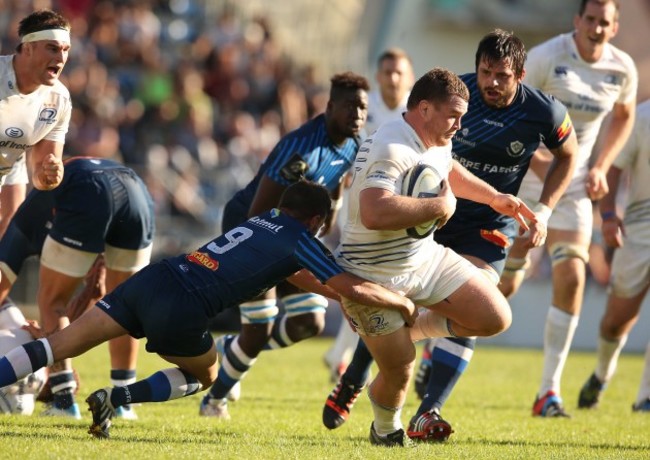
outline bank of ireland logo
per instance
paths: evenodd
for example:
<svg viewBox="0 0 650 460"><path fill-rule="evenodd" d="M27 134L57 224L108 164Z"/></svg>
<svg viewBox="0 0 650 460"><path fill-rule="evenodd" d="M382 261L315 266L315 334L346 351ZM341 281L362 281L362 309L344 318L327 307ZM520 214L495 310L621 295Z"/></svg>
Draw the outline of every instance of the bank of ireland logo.
<svg viewBox="0 0 650 460"><path fill-rule="evenodd" d="M46 108L42 109L39 115L39 121L44 122L47 124L50 124L56 121L57 110L53 108Z"/></svg>
<svg viewBox="0 0 650 460"><path fill-rule="evenodd" d="M507 149L506 149L509 156L514 157L518 157L522 155L525 151L523 142L517 141L513 141L513 143L512 141Z"/></svg>
<svg viewBox="0 0 650 460"><path fill-rule="evenodd" d="M467 137L469 133L469 129L467 128L463 128L461 131L461 133L463 137Z"/></svg>
<svg viewBox="0 0 650 460"><path fill-rule="evenodd" d="M8 137L13 138L17 138L21 137L25 134L24 133L20 128L14 127L10 127L5 130L5 135Z"/></svg>

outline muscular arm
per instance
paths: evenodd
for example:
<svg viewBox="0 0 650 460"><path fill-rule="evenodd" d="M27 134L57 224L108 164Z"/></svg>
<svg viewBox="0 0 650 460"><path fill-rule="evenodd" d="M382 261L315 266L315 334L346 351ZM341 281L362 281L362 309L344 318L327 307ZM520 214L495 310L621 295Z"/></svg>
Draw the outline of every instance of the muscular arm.
<svg viewBox="0 0 650 460"><path fill-rule="evenodd" d="M340 302L341 298L338 292L323 284L309 271L304 268L293 275L287 278L287 281L299 288L307 292L311 292Z"/></svg>
<svg viewBox="0 0 650 460"><path fill-rule="evenodd" d="M379 188L368 188L361 191L359 197L360 215L363 225L367 228L373 230L398 230L407 228L427 222L448 215L445 221L449 218L455 209L455 200L449 190L448 193L451 197L442 194L435 198L414 198L406 196L396 195L387 190ZM450 212L451 200L453 198L453 208Z"/></svg>
<svg viewBox="0 0 650 460"><path fill-rule="evenodd" d="M450 182L456 196L483 204L489 204L499 193L496 189L470 172L456 160L454 160L449 176Z"/></svg>
<svg viewBox="0 0 650 460"><path fill-rule="evenodd" d="M417 309L411 300L401 295L387 289L375 283L366 280L350 273L342 273L329 279L326 284L337 292L342 296L356 303L372 307L385 308L399 311L407 324L411 326L417 316Z"/></svg>
<svg viewBox="0 0 650 460"><path fill-rule="evenodd" d="M36 189L43 190L50 190L57 187L61 182L63 178L63 167L62 158L64 143L43 139L33 146L27 155L29 170L31 171L32 183Z"/></svg>
<svg viewBox="0 0 650 460"><path fill-rule="evenodd" d="M615 166L611 166L607 174L607 180L609 188L608 192L599 200L599 209L602 216L604 216L602 223L602 232L603 238L607 245L611 247L621 247L623 243L622 237L624 234L623 220L618 217L616 210L616 197L619 187L622 170Z"/></svg>
<svg viewBox="0 0 650 460"><path fill-rule="evenodd" d="M459 162L454 160L452 168L449 177L453 189L455 193L459 197L487 205L499 213L515 218L524 229L528 229L528 225L524 219L534 219L534 215L531 209L526 206L523 202L513 195L501 193L489 184L476 176L470 172L463 166Z"/></svg>
<svg viewBox="0 0 650 460"><path fill-rule="evenodd" d="M310 272L304 269L286 279L288 281L306 291L322 295L340 302L342 297L363 305L374 307L392 309L400 312L410 327L417 316L417 310L411 300L403 296L374 283L347 272L334 276L324 285Z"/></svg>
<svg viewBox="0 0 650 460"><path fill-rule="evenodd" d="M277 206L279 202L280 198L286 187L274 181L265 174L260 181L254 198L249 209L248 217L252 217L265 212Z"/></svg>
<svg viewBox="0 0 650 460"><path fill-rule="evenodd" d="M560 146L550 151L554 158L545 177L543 189L539 201L552 209L553 209L568 186L574 171L578 155L578 144L575 132L572 132L567 140Z"/></svg>
<svg viewBox="0 0 650 460"><path fill-rule="evenodd" d="M589 172L587 183L587 191L592 199L599 199L607 193L607 173L612 163L625 144L630 134L634 124L636 103L634 101L627 104L615 104L612 113L612 117L603 138L602 147L594 165Z"/></svg>

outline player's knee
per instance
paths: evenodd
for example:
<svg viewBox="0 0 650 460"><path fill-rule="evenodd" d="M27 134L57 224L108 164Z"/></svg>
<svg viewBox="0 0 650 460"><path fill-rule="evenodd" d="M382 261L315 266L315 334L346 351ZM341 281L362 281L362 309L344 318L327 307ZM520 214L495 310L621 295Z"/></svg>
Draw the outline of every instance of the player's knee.
<svg viewBox="0 0 650 460"><path fill-rule="evenodd" d="M589 256L588 249L579 244L566 242L559 242L550 246L549 251L552 266L554 267L561 263L573 260L579 260L586 265L589 260Z"/></svg>
<svg viewBox="0 0 650 460"><path fill-rule="evenodd" d="M483 334L480 335L489 336L496 335L508 329L512 323L512 313L508 303L503 297L503 301L499 301L493 305L492 310L494 312L486 322L483 327Z"/></svg>
<svg viewBox="0 0 650 460"><path fill-rule="evenodd" d="M498 287L505 297L508 298L516 293L520 286L525 276L526 271L530 264L530 259L528 256L524 258L508 258L505 265Z"/></svg>
<svg viewBox="0 0 650 460"><path fill-rule="evenodd" d="M318 335L324 330L325 322L325 310L329 304L325 297L312 293L291 294L281 298L286 312L288 324L291 327L293 340L303 340Z"/></svg>
<svg viewBox="0 0 650 460"><path fill-rule="evenodd" d="M242 325L247 324L255 325L258 324L269 324L273 323L279 312L275 299L263 299L242 303L240 306L241 321Z"/></svg>
<svg viewBox="0 0 650 460"><path fill-rule="evenodd" d="M291 316L287 318L288 328L290 328L292 332L291 337L296 341L304 340L320 334L324 330L325 322L324 314L316 313L307 313L303 314Z"/></svg>

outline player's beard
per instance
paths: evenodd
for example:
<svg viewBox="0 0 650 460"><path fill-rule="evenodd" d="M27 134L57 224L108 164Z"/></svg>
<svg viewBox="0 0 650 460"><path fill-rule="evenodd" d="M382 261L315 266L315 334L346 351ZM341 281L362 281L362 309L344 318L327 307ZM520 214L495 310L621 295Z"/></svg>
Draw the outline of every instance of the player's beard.
<svg viewBox="0 0 650 460"><path fill-rule="evenodd" d="M487 90L483 88L479 88L480 93L482 98L486 105L490 107L499 109L508 106L511 102L516 92L516 88L511 91L501 91L498 97L494 98L488 97Z"/></svg>

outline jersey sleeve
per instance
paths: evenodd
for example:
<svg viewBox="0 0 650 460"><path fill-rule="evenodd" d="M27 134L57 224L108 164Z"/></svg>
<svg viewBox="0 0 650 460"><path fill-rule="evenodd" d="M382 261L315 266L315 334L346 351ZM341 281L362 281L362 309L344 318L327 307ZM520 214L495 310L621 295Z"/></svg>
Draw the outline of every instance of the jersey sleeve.
<svg viewBox="0 0 650 460"><path fill-rule="evenodd" d="M633 60L626 54L623 61L627 70L619 97L616 102L619 104L627 104L634 101L637 97L638 79L638 72Z"/></svg>
<svg viewBox="0 0 650 460"><path fill-rule="evenodd" d="M315 238L303 232L296 247L295 256L302 267L308 270L323 283L333 277L345 271L336 263L332 254L326 247Z"/></svg>
<svg viewBox="0 0 650 460"><path fill-rule="evenodd" d="M369 188L377 188L384 189L399 194L398 183L401 179L405 170L409 168L405 159L411 156L407 153L409 148L403 144L397 143L384 143L378 142L373 144L372 154L367 157L372 162L368 167L366 175L361 186L361 190Z"/></svg>
<svg viewBox="0 0 650 460"><path fill-rule="evenodd" d="M63 108L63 112L61 116L57 122L44 138L47 140L61 143L65 143L65 137L68 131L71 118L72 106L70 99L67 99L65 104Z"/></svg>
<svg viewBox="0 0 650 460"><path fill-rule="evenodd" d="M574 128L569 113L564 105L552 96L548 96L550 101L549 108L550 125L551 127L550 131L544 135L542 133L542 140L545 146L549 149L554 149L562 145L568 138Z"/></svg>

